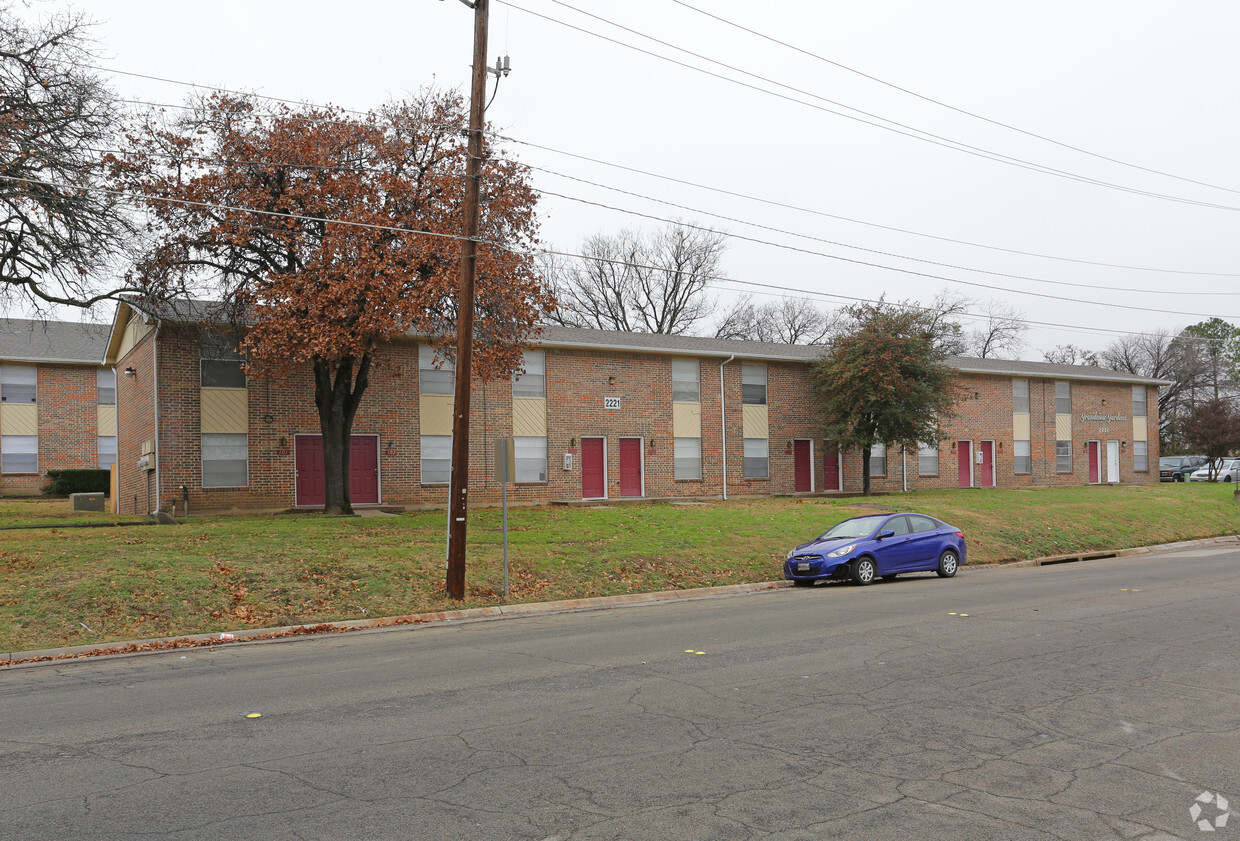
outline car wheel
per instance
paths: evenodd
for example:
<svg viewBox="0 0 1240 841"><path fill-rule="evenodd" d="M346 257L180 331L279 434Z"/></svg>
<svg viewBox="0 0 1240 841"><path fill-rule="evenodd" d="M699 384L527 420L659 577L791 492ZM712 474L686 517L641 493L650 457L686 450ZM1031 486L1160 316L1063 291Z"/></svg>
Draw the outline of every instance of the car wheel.
<svg viewBox="0 0 1240 841"><path fill-rule="evenodd" d="M894 573L881 576L882 580L887 581L891 581L896 579L898 574Z"/></svg>
<svg viewBox="0 0 1240 841"><path fill-rule="evenodd" d="M1224 477L1223 481L1226 482L1231 482L1233 478L1229 475L1228 475Z"/></svg>
<svg viewBox="0 0 1240 841"><path fill-rule="evenodd" d="M955 550L947 550L941 555L937 572L940 577L949 578L954 576L957 572L959 560Z"/></svg>
<svg viewBox="0 0 1240 841"><path fill-rule="evenodd" d="M877 572L875 563L872 558L864 557L854 563L852 569L852 581L859 586L869 585L875 579Z"/></svg>
<svg viewBox="0 0 1240 841"><path fill-rule="evenodd" d="M1184 482L1185 478L1183 474L1174 474L1174 482Z"/></svg>
<svg viewBox="0 0 1240 841"><path fill-rule="evenodd" d="M800 587L807 587L812 586L816 583L816 579L811 579L807 580L803 579L793 579L793 585Z"/></svg>

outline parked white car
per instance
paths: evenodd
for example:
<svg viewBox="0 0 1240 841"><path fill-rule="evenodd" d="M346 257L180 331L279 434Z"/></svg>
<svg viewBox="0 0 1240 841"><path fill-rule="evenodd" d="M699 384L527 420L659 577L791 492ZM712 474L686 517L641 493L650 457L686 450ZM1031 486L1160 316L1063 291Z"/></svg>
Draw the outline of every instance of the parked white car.
<svg viewBox="0 0 1240 841"><path fill-rule="evenodd" d="M1240 481L1240 459L1222 459L1216 468L1216 481L1225 482L1233 482ZM1189 475L1188 480L1194 482L1204 482L1210 480L1209 465L1200 468Z"/></svg>

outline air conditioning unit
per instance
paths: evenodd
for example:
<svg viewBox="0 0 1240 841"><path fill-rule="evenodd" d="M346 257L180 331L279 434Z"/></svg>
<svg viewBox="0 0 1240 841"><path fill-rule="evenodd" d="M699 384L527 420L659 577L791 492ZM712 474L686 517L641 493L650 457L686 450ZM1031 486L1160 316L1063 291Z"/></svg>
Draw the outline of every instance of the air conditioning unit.
<svg viewBox="0 0 1240 841"><path fill-rule="evenodd" d="M148 456L143 456L137 460L136 466L140 469L148 468L150 464L150 460Z"/></svg>

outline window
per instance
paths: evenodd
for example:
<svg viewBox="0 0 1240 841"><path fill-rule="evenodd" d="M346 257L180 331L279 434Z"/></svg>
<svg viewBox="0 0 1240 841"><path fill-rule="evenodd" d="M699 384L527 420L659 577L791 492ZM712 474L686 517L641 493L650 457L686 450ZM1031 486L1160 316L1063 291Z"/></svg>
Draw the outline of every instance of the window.
<svg viewBox="0 0 1240 841"><path fill-rule="evenodd" d="M1072 441L1056 441L1056 471L1062 473L1071 473L1073 469L1072 464Z"/></svg>
<svg viewBox="0 0 1240 841"><path fill-rule="evenodd" d="M1148 463L1148 442L1144 441L1133 441L1134 459L1134 471L1141 472L1147 472L1149 468Z"/></svg>
<svg viewBox="0 0 1240 841"><path fill-rule="evenodd" d="M681 480L702 479L701 448L701 438L681 438L674 438L674 479Z"/></svg>
<svg viewBox="0 0 1240 841"><path fill-rule="evenodd" d="M931 518L919 515L908 515L907 519L909 520L913 533L920 533L933 531L939 527L939 523Z"/></svg>
<svg viewBox="0 0 1240 841"><path fill-rule="evenodd" d="M523 356L524 373L518 375L514 374L512 393L512 397L535 398L545 398L545 354L541 351L524 351ZM545 467L545 438L544 440L544 469ZM543 480L529 480L532 481L545 481L545 476Z"/></svg>
<svg viewBox="0 0 1240 841"><path fill-rule="evenodd" d="M99 436L97 440L97 456L99 469L110 469L117 460L117 440L116 436Z"/></svg>
<svg viewBox="0 0 1240 841"><path fill-rule="evenodd" d="M875 443L870 450L870 476L886 476L886 446L882 443Z"/></svg>
<svg viewBox="0 0 1240 841"><path fill-rule="evenodd" d="M116 378L115 371L110 369L101 369L97 371L97 403L100 405L114 405L116 402Z"/></svg>
<svg viewBox="0 0 1240 841"><path fill-rule="evenodd" d="M440 367L436 368L436 361L433 349L428 345L420 345L419 350L419 381L421 394L441 394L452 395L455 391L455 366L451 361L441 361Z"/></svg>
<svg viewBox="0 0 1240 841"><path fill-rule="evenodd" d="M235 338L228 335L202 334L199 341L200 363L200 381L202 387L231 388L246 388L246 379L243 367L243 358L238 350Z"/></svg>
<svg viewBox="0 0 1240 841"><path fill-rule="evenodd" d="M1132 386L1132 414L1134 418L1142 418L1147 416L1147 407L1146 386Z"/></svg>
<svg viewBox="0 0 1240 841"><path fill-rule="evenodd" d="M767 369L765 365L757 364L742 364L742 404L767 405Z"/></svg>
<svg viewBox="0 0 1240 841"><path fill-rule="evenodd" d="M672 359L672 385L674 402L700 402L700 362L695 359Z"/></svg>
<svg viewBox="0 0 1240 841"><path fill-rule="evenodd" d="M422 435L421 440L421 484L427 485L434 484L449 484L451 475L452 435Z"/></svg>
<svg viewBox="0 0 1240 841"><path fill-rule="evenodd" d="M208 488L248 487L248 433L205 433L201 435L202 453L202 487Z"/></svg>
<svg viewBox="0 0 1240 841"><path fill-rule="evenodd" d="M1071 414L1072 410L1071 397L1071 383L1064 381L1055 381L1055 410L1057 414Z"/></svg>
<svg viewBox="0 0 1240 841"><path fill-rule="evenodd" d="M747 438L743 440L744 464L744 478L769 478L769 439Z"/></svg>
<svg viewBox="0 0 1240 841"><path fill-rule="evenodd" d="M910 534L911 530L906 517L902 516L898 516L890 519L883 526L882 531L890 531L894 532L894 536L902 536Z"/></svg>
<svg viewBox="0 0 1240 841"><path fill-rule="evenodd" d="M1028 380L1018 379L1012 380L1013 406L1013 412L1020 414L1029 414L1029 389Z"/></svg>
<svg viewBox="0 0 1240 841"><path fill-rule="evenodd" d="M20 473L38 473L38 437L27 435L1 435L0 440L0 472L13 474Z"/></svg>
<svg viewBox="0 0 1240 841"><path fill-rule="evenodd" d="M535 483L547 481L547 439L543 436L515 436L514 441L515 473L515 481L519 483Z"/></svg>
<svg viewBox="0 0 1240 841"><path fill-rule="evenodd" d="M8 403L35 403L37 387L37 369L33 366L25 366L3 365L0 369L0 401Z"/></svg>
<svg viewBox="0 0 1240 841"><path fill-rule="evenodd" d="M919 443L919 475L926 476L934 476L938 474L939 470L939 453L937 445Z"/></svg>
<svg viewBox="0 0 1240 841"><path fill-rule="evenodd" d="M1031 473L1031 461L1030 440L1016 440L1014 443L1014 472L1020 474L1027 474Z"/></svg>

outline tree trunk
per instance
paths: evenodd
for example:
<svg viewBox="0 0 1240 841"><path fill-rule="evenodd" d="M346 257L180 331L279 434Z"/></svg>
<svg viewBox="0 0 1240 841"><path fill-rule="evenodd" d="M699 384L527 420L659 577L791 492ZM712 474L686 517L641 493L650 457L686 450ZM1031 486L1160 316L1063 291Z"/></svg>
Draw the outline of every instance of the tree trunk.
<svg viewBox="0 0 1240 841"><path fill-rule="evenodd" d="M323 442L325 482L324 514L352 515L349 488L349 462L353 421L362 396L367 386L371 357L367 352L356 361L356 378L354 374L355 360L351 356L337 361L316 357L313 363L315 379L315 401L318 411Z"/></svg>
<svg viewBox="0 0 1240 841"><path fill-rule="evenodd" d="M871 470L870 455L872 444L866 443L862 448L862 461L863 495L867 496L871 495Z"/></svg>

